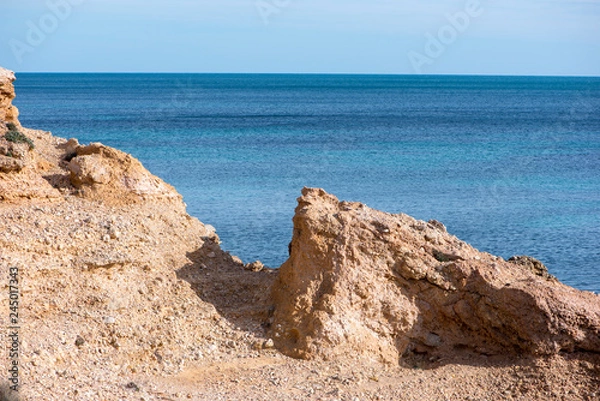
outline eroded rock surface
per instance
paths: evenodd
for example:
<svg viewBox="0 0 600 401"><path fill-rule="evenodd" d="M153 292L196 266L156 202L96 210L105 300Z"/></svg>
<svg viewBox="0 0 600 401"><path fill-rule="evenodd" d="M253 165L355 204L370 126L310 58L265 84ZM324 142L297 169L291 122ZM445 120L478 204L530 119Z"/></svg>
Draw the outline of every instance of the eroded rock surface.
<svg viewBox="0 0 600 401"><path fill-rule="evenodd" d="M99 143L93 143L86 146L80 145L76 139L67 140L53 136L48 132L27 129L21 126L17 118L18 113L12 102L15 96L13 84L15 77L11 71L0 68L0 200L17 201L25 199L61 200L61 194L71 194L81 197L91 198L113 205L119 205L151 199L160 199L171 203L173 208L182 206L181 197L175 189L147 171L138 160L127 154Z"/></svg>
<svg viewBox="0 0 600 401"><path fill-rule="evenodd" d="M56 137L47 132L26 129L15 123L16 111L10 107L13 76L0 71L0 77L9 76L0 86L0 204L0 277L4 278L0 285L0 305L8 305L8 268L18 269L20 297L19 307L21 344L19 362L23 385L19 393L27 400L91 400L159 399L157 395L150 396L148 387L136 392L125 386L140 376L174 375L194 363L212 363L226 359L233 349L226 344L235 344L236 353L261 354L253 345L267 340L260 324L266 317L270 285L275 275L270 270L257 273L245 270L243 262L224 252L215 229L188 215L181 197L172 187L150 173L133 156L100 144L80 145L76 139L68 140ZM9 130L19 133L33 142L14 143L4 137ZM8 371L9 358L0 358L0 369Z"/></svg>
<svg viewBox="0 0 600 401"><path fill-rule="evenodd" d="M15 80L15 76L13 72L2 67L0 67L0 121L2 121L20 126L18 119L18 109L12 105L12 101L15 97L15 93L13 83Z"/></svg>
<svg viewBox="0 0 600 401"><path fill-rule="evenodd" d="M69 159L67 167L70 172L70 182L75 188L79 189L78 193L87 197L92 197L97 200L102 199L111 203L150 198L172 199L179 203L181 197L174 188L147 171L137 159L118 150L105 146L100 143L93 143L87 146L81 146L75 145L76 141L72 139L64 145L66 153L65 157Z"/></svg>
<svg viewBox="0 0 600 401"><path fill-rule="evenodd" d="M441 223L418 221L406 215L393 215L371 209L360 203L342 202L322 190L305 188L296 210L290 259L282 266L273 291L276 308L273 319L273 331L277 346L290 355L305 358L321 357L326 358L357 356L395 363L406 353L447 353L464 348L485 354L513 353L549 354L579 350L600 352L600 297L592 293L579 291L539 275L540 267L527 259L520 259L521 263L510 263L492 255L480 252L449 234Z"/></svg>

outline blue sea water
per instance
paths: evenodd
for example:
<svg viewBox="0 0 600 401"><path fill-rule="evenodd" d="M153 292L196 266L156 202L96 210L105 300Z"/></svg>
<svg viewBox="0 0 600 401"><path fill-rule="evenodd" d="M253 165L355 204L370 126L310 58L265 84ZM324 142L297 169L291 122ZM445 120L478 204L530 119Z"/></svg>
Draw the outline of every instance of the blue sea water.
<svg viewBox="0 0 600 401"><path fill-rule="evenodd" d="M216 227L226 249L248 261L259 259L274 268L286 260L296 200L303 186L321 187L342 199L363 202L375 208L394 213L404 212L420 219L436 219L445 223L450 232L481 250L507 257L525 254L541 259L561 281L581 289L600 292L600 78L423 76L175 74L18 74L16 101L24 126L48 130L61 137L77 137L82 142L101 142L128 152L141 160L148 169L176 187L183 194L190 214Z"/></svg>

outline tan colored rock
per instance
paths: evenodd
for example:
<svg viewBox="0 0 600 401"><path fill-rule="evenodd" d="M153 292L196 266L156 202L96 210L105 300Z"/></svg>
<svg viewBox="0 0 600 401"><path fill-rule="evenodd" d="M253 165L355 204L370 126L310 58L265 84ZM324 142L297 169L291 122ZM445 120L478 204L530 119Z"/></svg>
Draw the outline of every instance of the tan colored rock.
<svg viewBox="0 0 600 401"><path fill-rule="evenodd" d="M20 392L26 400L130 400L133 393L122 385L142 377L174 375L192 363L212 363L250 351L253 343L266 340L257 329L268 314L269 290L275 274L249 272L231 256L221 250L215 229L188 215L181 197L172 187L150 173L132 156L100 144L81 146L74 138L68 141L45 132L20 127L19 131L35 142L35 148L22 147L0 141L0 147L13 155L0 160L0 237L0 276L8 280L10 268L18 268L20 288L20 365L25 383ZM0 304L8 305L9 291L0 291ZM9 359L0 360L0 368L6 371ZM145 398L158 400L158 390ZM226 319L235 319L236 325Z"/></svg>
<svg viewBox="0 0 600 401"><path fill-rule="evenodd" d="M28 200L35 199L55 201L62 198L60 193L57 189L52 187L46 179L36 172L31 170L24 170L16 174L8 174L0 173L0 201L7 201L12 202L22 200Z"/></svg>
<svg viewBox="0 0 600 401"><path fill-rule="evenodd" d="M0 154L0 172L5 173L13 172L22 170L24 166L24 161L13 157L7 156Z"/></svg>
<svg viewBox="0 0 600 401"><path fill-rule="evenodd" d="M442 225L418 221L406 215L393 215L371 209L360 203L343 202L322 190L305 188L296 210L290 259L282 265L273 292L276 308L273 321L273 334L278 348L292 356L306 358L322 357L328 359L356 356L394 363L411 351L420 353L447 354L459 349L470 349L482 354L526 353L531 354L549 354L582 350L600 353L600 297L592 293L579 291L555 281L550 281L516 265L477 250L447 233Z"/></svg>
<svg viewBox="0 0 600 401"><path fill-rule="evenodd" d="M77 149L80 145L77 139L75 138L70 138L65 144L61 146L65 151L66 158L67 157L75 157Z"/></svg>
<svg viewBox="0 0 600 401"><path fill-rule="evenodd" d="M172 199L180 203L181 197L175 189L147 171L138 160L127 154L99 143L93 143L87 146L78 146L74 149L76 156L66 165L70 172L71 183L85 196L113 203L129 202L146 198L157 198ZM63 146L68 156L74 147L74 143L72 139Z"/></svg>
<svg viewBox="0 0 600 401"><path fill-rule="evenodd" d="M20 125L18 118L18 109L12 105L12 101L15 97L15 93L13 83L15 80L15 74L11 71L0 67L0 122L12 123L19 127Z"/></svg>
<svg viewBox="0 0 600 401"><path fill-rule="evenodd" d="M257 261L244 265L244 269L251 271L257 272L261 271L265 268L264 264L260 261L257 260Z"/></svg>
<svg viewBox="0 0 600 401"><path fill-rule="evenodd" d="M90 155L86 156L79 156L72 159L69 165L69 169L71 172L71 182L77 187L81 187L85 185L106 184L110 182L111 177L107 169L109 166L103 162L103 158L99 155Z"/></svg>
<svg viewBox="0 0 600 401"><path fill-rule="evenodd" d="M12 101L15 97L14 87L13 84L15 77L13 72L0 67L0 173L12 173L21 171L30 161L28 144L12 142L6 139L5 134L10 131L21 130L20 124L18 120L18 111L16 107L12 105Z"/></svg>

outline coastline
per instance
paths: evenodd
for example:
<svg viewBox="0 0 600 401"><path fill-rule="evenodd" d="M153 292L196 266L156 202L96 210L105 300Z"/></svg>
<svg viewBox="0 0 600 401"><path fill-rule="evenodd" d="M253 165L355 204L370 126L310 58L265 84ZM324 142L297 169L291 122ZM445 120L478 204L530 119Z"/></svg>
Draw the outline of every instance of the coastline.
<svg viewBox="0 0 600 401"><path fill-rule="evenodd" d="M280 272L263 269L222 251L215 229L189 216L177 190L150 173L132 156L100 144L83 145L40 131L29 130L17 124L16 128L36 145L11 147L11 156L2 155L7 171L0 173L2 269L18 266L21 277L21 395L25 400L108 399L240 400L244 399L399 400L508 400L594 400L600 385L600 349L593 335L599 331L598 296L569 288L545 276L479 252L446 232L441 224L376 211L356 203L343 202L319 189L305 189L296 211L292 256ZM462 324L438 318L455 293L474 310L457 308L469 316ZM18 123L16 109L1 115L3 121ZM490 301L490 305L467 297L469 293ZM13 92L3 104L8 111ZM510 281L514 298L504 288ZM10 127L0 124L3 136ZM2 291L2 305L9 293Z"/></svg>

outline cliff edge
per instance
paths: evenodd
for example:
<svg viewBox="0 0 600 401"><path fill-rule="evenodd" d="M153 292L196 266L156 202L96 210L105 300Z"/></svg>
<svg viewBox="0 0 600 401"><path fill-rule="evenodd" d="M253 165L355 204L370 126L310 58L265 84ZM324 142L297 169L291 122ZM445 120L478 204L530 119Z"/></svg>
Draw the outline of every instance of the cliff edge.
<svg viewBox="0 0 600 401"><path fill-rule="evenodd" d="M99 143L83 145L76 140L56 137L49 132L24 128L18 122L16 109L12 104L14 74L0 69L0 277L0 305L8 305L8 271L15 272L19 285L19 339L20 395L27 400L93 400L156 399L158 390L151 394L150 385L139 390L140 378L174 375L195 363L209 364L230 358L232 349L225 344L235 340L237 353L261 352L253 347L266 341L260 324L268 308L268 290L274 276L270 271L252 272L245 269L241 260L223 251L214 228L188 215L181 196L174 188L149 172L133 156ZM11 361L3 351L0 358L0 368L6 372ZM8 313L4 308L0 313L0 324L7 328ZM231 314L238 313L244 305L244 317L228 319Z"/></svg>
<svg viewBox="0 0 600 401"><path fill-rule="evenodd" d="M447 233L444 225L372 210L359 203L342 202L320 189L305 189L296 210L290 259L277 271L263 268L261 262L247 263L223 250L214 228L188 215L181 196L132 156L99 143L85 144L22 127L12 102L14 74L0 68L0 280L0 326L9 327L9 297L18 316L17 340L5 345L17 346L16 360L5 347L0 354L0 369L6 373L17 360L21 400L65 401L254 400L401 400L405 401L488 400L598 400L600 373L598 296L564 286L551 277L540 262L526 256L507 261L476 250ZM0 399L9 391L0 381Z"/></svg>

